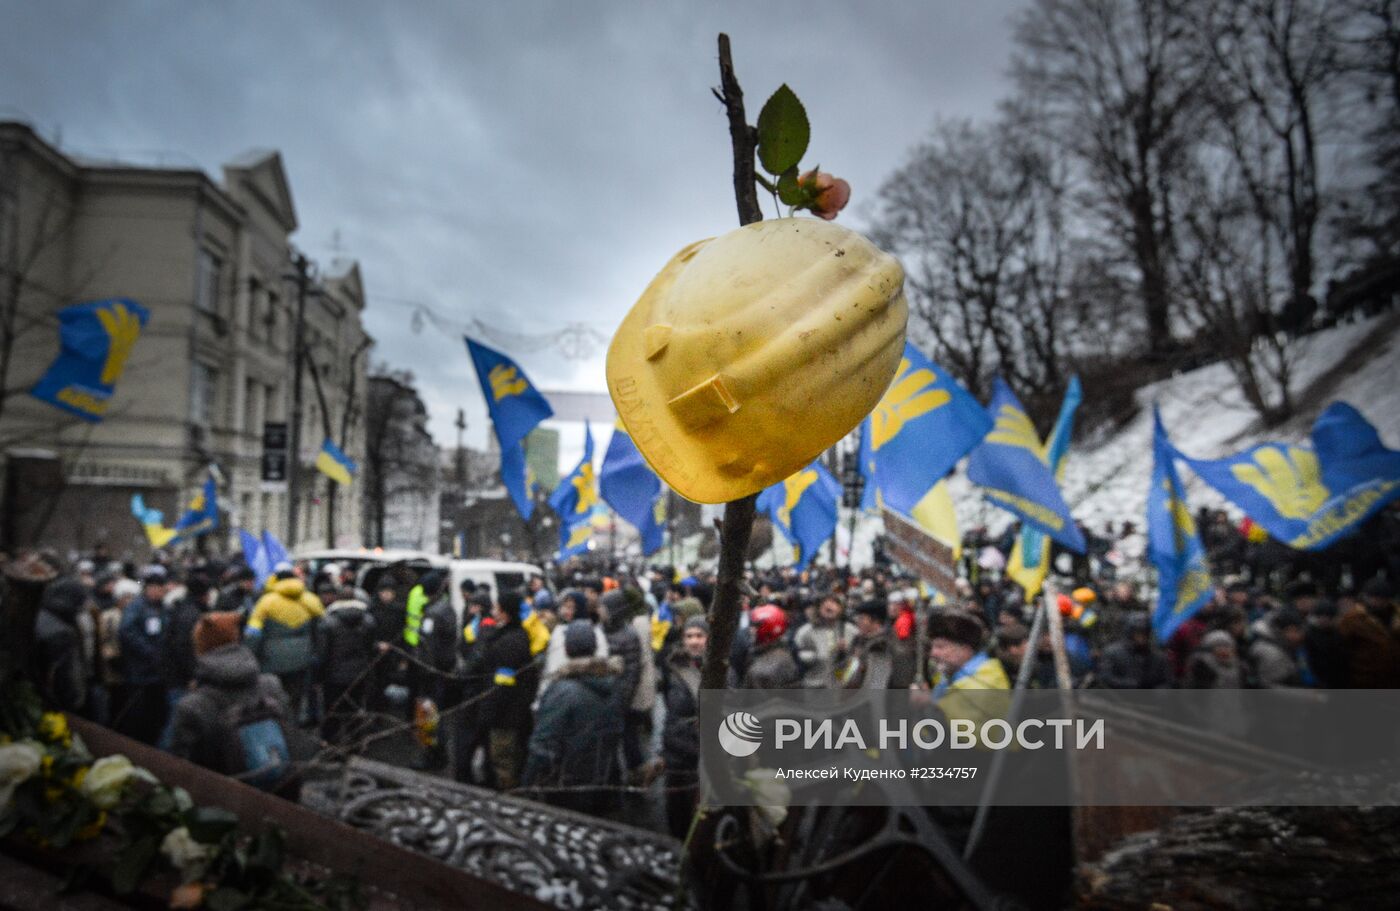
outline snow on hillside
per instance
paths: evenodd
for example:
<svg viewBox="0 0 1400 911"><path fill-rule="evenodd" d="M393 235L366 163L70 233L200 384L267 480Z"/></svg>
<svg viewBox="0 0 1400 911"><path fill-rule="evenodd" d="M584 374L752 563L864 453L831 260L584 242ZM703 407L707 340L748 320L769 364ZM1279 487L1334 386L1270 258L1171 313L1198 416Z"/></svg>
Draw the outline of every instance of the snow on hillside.
<svg viewBox="0 0 1400 911"><path fill-rule="evenodd" d="M1159 403L1167 431L1177 448L1194 457L1218 458L1262 442L1274 440L1305 441L1315 418L1332 402L1343 399L1358 409L1375 425L1388 447L1400 448L1400 315L1392 313L1328 330L1300 340L1293 387L1300 414L1282 427L1265 431L1241 395L1225 364L1210 365L1145 387L1136 395L1142 410L1131 423L1110 437L1071 448L1062 489L1076 516L1098 532L1107 521L1131 520L1143 528L1152 457L1152 402ZM1181 470L1192 508L1224 505L1224 500L1183 466Z"/></svg>

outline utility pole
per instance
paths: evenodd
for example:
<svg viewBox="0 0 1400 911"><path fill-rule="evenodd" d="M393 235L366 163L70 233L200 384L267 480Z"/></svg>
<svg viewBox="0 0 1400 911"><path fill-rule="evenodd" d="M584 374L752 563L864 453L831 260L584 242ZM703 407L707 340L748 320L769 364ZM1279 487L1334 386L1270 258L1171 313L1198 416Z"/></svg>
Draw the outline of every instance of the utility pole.
<svg viewBox="0 0 1400 911"><path fill-rule="evenodd" d="M459 407L454 427L457 429L457 440L455 464L455 477L458 487L464 491L466 484L466 465L464 443L464 434L467 424L463 409Z"/></svg>
<svg viewBox="0 0 1400 911"><path fill-rule="evenodd" d="M299 499L301 494L301 473L300 458L303 415L303 386L302 382L304 349L305 307L308 293L310 263L299 251L293 258L295 273L286 277L297 283L297 298L294 331L292 410L289 431L287 534L286 547L294 549L297 544Z"/></svg>

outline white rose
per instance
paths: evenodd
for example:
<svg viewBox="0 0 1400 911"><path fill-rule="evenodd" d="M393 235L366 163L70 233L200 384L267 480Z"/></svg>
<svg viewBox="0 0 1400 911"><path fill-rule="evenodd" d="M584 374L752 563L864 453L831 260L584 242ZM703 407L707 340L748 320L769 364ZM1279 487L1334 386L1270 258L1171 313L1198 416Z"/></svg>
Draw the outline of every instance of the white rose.
<svg viewBox="0 0 1400 911"><path fill-rule="evenodd" d="M31 741L24 741L0 746L0 810L9 806L15 787L27 780L38 772L41 766L44 753L40 745Z"/></svg>
<svg viewBox="0 0 1400 911"><path fill-rule="evenodd" d="M81 792L99 809L112 809L121 799L123 790L127 782L137 771L127 756L115 755L100 758L90 768L81 785Z"/></svg>
<svg viewBox="0 0 1400 911"><path fill-rule="evenodd" d="M170 831L163 839L160 850L174 867L179 870L185 882L195 881L202 874L210 858L211 848L193 839L186 827L182 826Z"/></svg>
<svg viewBox="0 0 1400 911"><path fill-rule="evenodd" d="M743 783L753 794L759 813L774 829L785 820L792 796L790 789L784 781L777 779L775 769L759 768L751 770L745 774Z"/></svg>

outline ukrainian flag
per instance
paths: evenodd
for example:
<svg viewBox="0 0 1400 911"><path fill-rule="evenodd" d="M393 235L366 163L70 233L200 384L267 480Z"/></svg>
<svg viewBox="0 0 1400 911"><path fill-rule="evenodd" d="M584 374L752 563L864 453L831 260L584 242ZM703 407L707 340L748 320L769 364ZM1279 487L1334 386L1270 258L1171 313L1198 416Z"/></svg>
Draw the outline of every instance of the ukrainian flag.
<svg viewBox="0 0 1400 911"><path fill-rule="evenodd" d="M1039 592L1049 571L1051 548L1049 538L1036 528L1026 526L1017 538L1007 564L1006 575L1021 586L1028 604ZM1058 417L1049 439L1043 448L1046 458L1058 481L1063 478L1066 454L1072 432L1074 416L1082 399L1082 390L1077 374L1070 379Z"/></svg>
<svg viewBox="0 0 1400 911"><path fill-rule="evenodd" d="M1178 454L1168 438L1159 413L1154 407L1154 463L1147 504L1149 555L1159 572L1158 603L1153 615L1153 629L1160 641L1166 642L1180 625L1200 610L1210 599L1213 593L1212 580L1205 559L1205 552L1174 463Z"/></svg>
<svg viewBox="0 0 1400 911"><path fill-rule="evenodd" d="M157 548L163 547L170 543L176 536L175 529L164 527L163 522L163 513L159 510L147 507L141 494L134 494L131 501L131 510L133 515L141 524L152 547Z"/></svg>
<svg viewBox="0 0 1400 911"><path fill-rule="evenodd" d="M776 526L796 549L796 564L799 569L806 569L822 544L834 534L841 486L819 460L799 472L763 491L756 500L756 509L767 514Z"/></svg>
<svg viewBox="0 0 1400 911"><path fill-rule="evenodd" d="M584 455L572 472L562 480L548 501L560 520L560 550L556 558L561 561L586 551L593 535L592 514L594 507L599 503L597 484L592 463L593 453L593 441L590 428L586 425Z"/></svg>
<svg viewBox="0 0 1400 911"><path fill-rule="evenodd" d="M499 352L466 338L466 343L480 382L501 452L501 473L502 481L522 517L527 520L533 515L534 506L527 484L523 441L528 433L541 422L554 414L552 408L514 361Z"/></svg>
<svg viewBox="0 0 1400 911"><path fill-rule="evenodd" d="M342 485L350 485L357 468L356 464L328 438L324 441L315 463L317 469L335 482Z"/></svg>

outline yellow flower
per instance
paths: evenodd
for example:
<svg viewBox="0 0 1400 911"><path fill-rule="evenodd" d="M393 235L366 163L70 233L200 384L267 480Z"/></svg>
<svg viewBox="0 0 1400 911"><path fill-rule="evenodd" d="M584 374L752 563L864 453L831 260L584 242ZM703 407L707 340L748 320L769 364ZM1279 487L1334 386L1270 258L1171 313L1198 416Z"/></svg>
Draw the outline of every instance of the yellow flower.
<svg viewBox="0 0 1400 911"><path fill-rule="evenodd" d="M39 726L40 737L50 742L61 743L66 747L71 745L72 735L65 715L59 712L47 712L42 715Z"/></svg>

